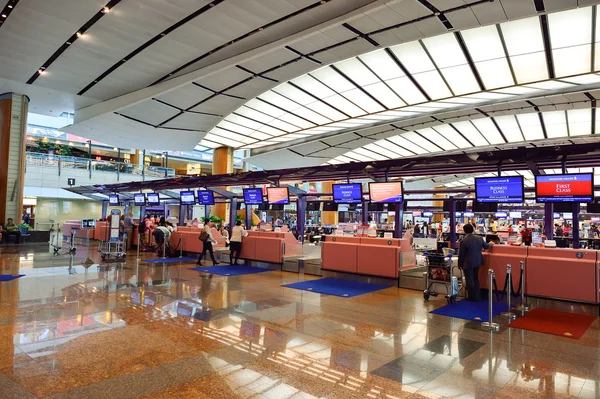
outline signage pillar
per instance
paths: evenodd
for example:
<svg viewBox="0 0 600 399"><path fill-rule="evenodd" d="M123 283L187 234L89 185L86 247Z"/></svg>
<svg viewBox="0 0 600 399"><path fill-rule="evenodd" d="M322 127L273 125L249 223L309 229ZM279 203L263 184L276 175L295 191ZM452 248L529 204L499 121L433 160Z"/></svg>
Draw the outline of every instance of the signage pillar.
<svg viewBox="0 0 600 399"><path fill-rule="evenodd" d="M548 240L552 240L554 237L554 222L553 211L554 211L552 203L544 203L544 234Z"/></svg>
<svg viewBox="0 0 600 399"><path fill-rule="evenodd" d="M146 207L145 205L141 205L140 208L140 222L142 221L145 216Z"/></svg>
<svg viewBox="0 0 600 399"><path fill-rule="evenodd" d="M362 223L364 224L368 224L368 208L369 202L367 201L363 201L362 204Z"/></svg>
<svg viewBox="0 0 600 399"><path fill-rule="evenodd" d="M179 212L179 221L178 219L179 226L183 226L185 223L185 218L186 212L188 205L181 205L180 203Z"/></svg>
<svg viewBox="0 0 600 399"><path fill-rule="evenodd" d="M304 235L306 219L306 215L307 201L305 196L299 196L297 200L297 231L299 242L304 243Z"/></svg>
<svg viewBox="0 0 600 399"><path fill-rule="evenodd" d="M403 203L395 203L394 206L395 211L395 215L394 220L395 220L394 231L394 238L402 238L403 230Z"/></svg>
<svg viewBox="0 0 600 399"><path fill-rule="evenodd" d="M109 206L108 200L104 200L103 202L102 200L102 219L105 220L106 220L108 212L108 204Z"/></svg>
<svg viewBox="0 0 600 399"><path fill-rule="evenodd" d="M205 214L205 218L208 220L209 219L211 215L210 213L210 209L211 209L209 205L204 205Z"/></svg>
<svg viewBox="0 0 600 399"><path fill-rule="evenodd" d="M454 198L450 197L449 201L450 223L450 247L455 249L456 247L457 232L456 231L456 203Z"/></svg>
<svg viewBox="0 0 600 399"><path fill-rule="evenodd" d="M229 224L230 228L230 232L232 232L233 228L234 227L236 223L237 211L237 199L233 198L231 199L230 208L230 219Z"/></svg>
<svg viewBox="0 0 600 399"><path fill-rule="evenodd" d="M580 243L579 239L580 239L579 217L580 211L580 203L574 203L572 209L572 218L573 248L575 249L579 249L580 247Z"/></svg>
<svg viewBox="0 0 600 399"><path fill-rule="evenodd" d="M249 230L251 229L252 225L251 223L252 219L252 206L246 204L246 229Z"/></svg>

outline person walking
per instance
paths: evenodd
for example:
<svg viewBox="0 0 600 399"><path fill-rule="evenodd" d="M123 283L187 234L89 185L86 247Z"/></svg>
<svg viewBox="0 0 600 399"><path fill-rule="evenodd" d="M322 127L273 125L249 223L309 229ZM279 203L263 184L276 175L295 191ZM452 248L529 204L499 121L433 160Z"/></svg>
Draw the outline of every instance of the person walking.
<svg viewBox="0 0 600 399"><path fill-rule="evenodd" d="M474 229L471 224L464 224L463 229L466 237L460 242L458 262L458 266L463 270L465 275L468 295L467 300L476 302L481 301L480 285L478 277L479 269L484 263L482 250L492 248L493 243L486 243L482 237L473 235Z"/></svg>
<svg viewBox="0 0 600 399"><path fill-rule="evenodd" d="M213 238L212 229L215 223L208 221L204 226L204 229L199 238L203 243L203 250L198 259L197 264L201 266L201 262L204 258L208 251L214 266L220 264L216 260L214 256L213 247L213 243L217 245L217 241Z"/></svg>
<svg viewBox="0 0 600 399"><path fill-rule="evenodd" d="M230 241L230 261L231 265L238 265L238 260L240 256L242 245L242 238L247 235L247 233L242 225L241 221L237 221L235 226L233 227L231 236Z"/></svg>

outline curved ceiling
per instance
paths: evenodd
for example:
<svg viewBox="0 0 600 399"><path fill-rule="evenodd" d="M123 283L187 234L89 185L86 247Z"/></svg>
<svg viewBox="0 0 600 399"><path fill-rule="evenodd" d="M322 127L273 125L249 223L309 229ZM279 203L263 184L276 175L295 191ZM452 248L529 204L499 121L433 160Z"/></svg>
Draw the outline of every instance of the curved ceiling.
<svg viewBox="0 0 600 399"><path fill-rule="evenodd" d="M226 145L240 147L239 139L243 132L227 132L217 135L220 141L213 141L209 132L226 116L250 100L282 83L329 64L369 52L381 46L392 46L442 34L526 17L539 13L534 4L542 7L541 12L577 7L577 1L561 1L547 0L543 2L504 0L402 0L362 2L363 6L352 11L360 2L336 1L328 3L322 7L343 7L347 13L322 24L231 58L206 66L202 69L169 79L149 88L141 90L80 110L76 114L76 123L68 131L81 135L110 135L113 140L127 140L127 136L135 135L148 137L148 147L155 146L168 149L185 147L190 148L192 140L207 147ZM163 129L178 129L176 140L167 140L169 132ZM280 26L295 25L295 19L282 21ZM264 122L258 121L247 129L256 130L256 123L262 126ZM268 26L261 32L266 34L275 27ZM270 136L284 132L275 128ZM589 5L596 0L586 1ZM249 144L255 144L252 137Z"/></svg>
<svg viewBox="0 0 600 399"><path fill-rule="evenodd" d="M204 138L224 145L251 149L336 131L353 130L385 120L399 120L446 109L459 108L496 100L504 100L523 95L534 95L545 89L568 89L580 83L600 84L600 76L589 75L584 79L572 77L599 69L594 58L600 36L596 29L593 6L567 11L435 36L374 51L321 68L279 85L244 104L222 120Z"/></svg>

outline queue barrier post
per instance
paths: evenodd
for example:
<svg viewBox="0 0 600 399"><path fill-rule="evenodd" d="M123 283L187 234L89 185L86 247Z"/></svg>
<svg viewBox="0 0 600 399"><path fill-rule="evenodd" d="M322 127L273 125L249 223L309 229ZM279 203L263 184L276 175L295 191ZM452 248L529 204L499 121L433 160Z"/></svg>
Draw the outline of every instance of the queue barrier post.
<svg viewBox="0 0 600 399"><path fill-rule="evenodd" d="M508 286L507 293L507 311L500 314L505 317L506 317L510 320L516 319L516 315L515 313L511 311L511 298L512 294L511 290L512 284L512 266L509 264L507 264L507 288Z"/></svg>
<svg viewBox="0 0 600 399"><path fill-rule="evenodd" d="M137 254L137 258L136 258L138 261L141 260L140 255L140 235L138 232L137 243L137 248L136 250Z"/></svg>
<svg viewBox="0 0 600 399"><path fill-rule="evenodd" d="M180 250L180 254L179 258L183 258L182 241L182 235L180 235L179 239L179 243L178 243Z"/></svg>
<svg viewBox="0 0 600 399"><path fill-rule="evenodd" d="M166 256L166 239L167 241L166 236L163 240L163 254L162 258L164 259L168 258Z"/></svg>
<svg viewBox="0 0 600 399"><path fill-rule="evenodd" d="M495 274L493 269L489 269L488 272L488 321L482 323L482 328L486 330L496 332L500 330L500 326L492 321L493 317L493 290L492 290Z"/></svg>
<svg viewBox="0 0 600 399"><path fill-rule="evenodd" d="M524 270L525 262L523 261L520 262L521 278L521 304L519 308L520 311L524 313L530 310L530 306L528 305L527 300L525 294L525 272Z"/></svg>

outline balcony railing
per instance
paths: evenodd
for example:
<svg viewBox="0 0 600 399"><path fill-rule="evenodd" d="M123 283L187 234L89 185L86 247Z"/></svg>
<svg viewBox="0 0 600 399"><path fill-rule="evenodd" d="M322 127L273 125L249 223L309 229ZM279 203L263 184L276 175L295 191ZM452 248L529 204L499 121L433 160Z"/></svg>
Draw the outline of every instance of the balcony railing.
<svg viewBox="0 0 600 399"><path fill-rule="evenodd" d="M89 170L90 178L94 172L104 172L115 173L118 181L121 174L128 175L134 174L142 177L144 181L147 178L154 178L175 177L175 170L172 168L168 168L149 166L144 166L121 162L99 160L66 156L62 156L42 153L26 152L26 167L33 166L55 168L59 176L62 169L72 169Z"/></svg>

